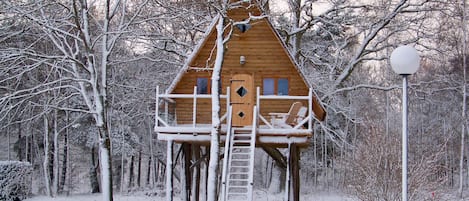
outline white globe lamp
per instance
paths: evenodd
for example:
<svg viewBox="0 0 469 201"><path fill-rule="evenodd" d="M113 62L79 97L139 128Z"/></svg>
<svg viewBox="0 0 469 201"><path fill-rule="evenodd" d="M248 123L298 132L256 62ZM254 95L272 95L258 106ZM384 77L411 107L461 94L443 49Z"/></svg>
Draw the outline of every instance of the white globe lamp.
<svg viewBox="0 0 469 201"><path fill-rule="evenodd" d="M415 48L414 48L410 46L400 46L393 51L390 57L390 60L391 66L394 71L395 72L400 75L410 75L416 72L418 69L420 65L420 57Z"/></svg>
<svg viewBox="0 0 469 201"><path fill-rule="evenodd" d="M418 69L420 64L420 58L417 52L414 47L408 46L400 46L394 50L391 54L390 59L390 63L392 68L397 74L402 75L403 79L403 83L402 114L402 201L407 201L407 191L408 187L407 182L407 150L408 142L407 144L408 132L408 126L407 91L407 79L408 75L415 73Z"/></svg>

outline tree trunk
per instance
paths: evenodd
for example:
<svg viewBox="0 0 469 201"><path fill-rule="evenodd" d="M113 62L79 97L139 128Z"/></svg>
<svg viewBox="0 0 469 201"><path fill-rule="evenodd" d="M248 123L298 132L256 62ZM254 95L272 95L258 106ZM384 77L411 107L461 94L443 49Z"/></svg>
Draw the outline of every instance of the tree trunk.
<svg viewBox="0 0 469 201"><path fill-rule="evenodd" d="M53 151L53 168L52 191L52 195L54 198L56 195L57 197L59 181L58 183L59 175L59 132L58 123L57 110L54 110L54 126Z"/></svg>
<svg viewBox="0 0 469 201"><path fill-rule="evenodd" d="M292 31L294 31L294 32L299 29L300 25L301 15L302 10L301 7L301 0L289 0L289 2L288 2L293 14L292 18ZM292 40L292 45L293 55L297 62L298 61L299 61L300 56L301 44L301 40L303 35L303 31L298 31L293 35Z"/></svg>
<svg viewBox="0 0 469 201"><path fill-rule="evenodd" d="M19 123L18 124L18 139L17 143L18 147L17 152L17 156L19 161L23 161L23 141L22 137L23 139L22 132L22 126L21 122Z"/></svg>
<svg viewBox="0 0 469 201"><path fill-rule="evenodd" d="M218 171L219 158L220 128L220 119L219 115L220 109L219 83L224 54L224 45L223 43L224 39L223 35L224 31L223 29L224 25L224 18L220 13L217 26L217 39L216 44L217 50L216 57L211 80L212 85L211 88L212 94L211 98L212 102L212 127L211 131L210 154L208 178L207 197L207 201L217 201Z"/></svg>
<svg viewBox="0 0 469 201"><path fill-rule="evenodd" d="M123 152L121 153L121 157L120 174L120 192L122 193L124 190L125 183L124 172L125 167L124 158L125 153Z"/></svg>
<svg viewBox="0 0 469 201"><path fill-rule="evenodd" d="M46 194L47 196L51 196L50 180L49 167L50 160L49 147L49 135L48 120L46 116L44 116L44 154L43 169L45 184L46 190Z"/></svg>
<svg viewBox="0 0 469 201"><path fill-rule="evenodd" d="M134 162L135 158L132 154L130 161L129 172L129 181L128 188L131 189L133 188L134 184Z"/></svg>
<svg viewBox="0 0 469 201"><path fill-rule="evenodd" d="M155 175L155 182L158 183L160 182L160 172L162 172L162 170L160 170L160 163L158 159L155 159L154 161L154 165L155 171L154 169Z"/></svg>
<svg viewBox="0 0 469 201"><path fill-rule="evenodd" d="M91 160L90 175L90 179L91 193L99 193L100 191L99 183L98 178L98 174L97 170L98 166L96 159L95 152L96 152L95 147L92 147L91 150Z"/></svg>
<svg viewBox="0 0 469 201"><path fill-rule="evenodd" d="M148 160L147 167L147 172L146 185L149 186L150 186L150 184L152 180L151 178L152 178L151 170L152 168L151 169L152 165L152 156L150 155Z"/></svg>
<svg viewBox="0 0 469 201"><path fill-rule="evenodd" d="M7 138L7 142L8 144L7 143L8 155L8 161L11 161L11 139L10 126L7 126L6 128ZM8 116L9 118L9 115Z"/></svg>
<svg viewBox="0 0 469 201"><path fill-rule="evenodd" d="M143 151L139 150L138 157L137 176L137 185L140 189L141 185L141 177L142 173L141 175L142 169L142 152Z"/></svg>
<svg viewBox="0 0 469 201"><path fill-rule="evenodd" d="M150 151L147 167L147 176L146 185L149 186L151 182L151 186L152 188L154 187L155 179L154 174L152 174L152 171L151 171L154 158L153 151L153 144L152 135L153 131L152 126L151 127L148 123L149 138L148 143L149 141L149 153Z"/></svg>
<svg viewBox="0 0 469 201"><path fill-rule="evenodd" d="M464 158L465 146L466 124L466 94L467 96L466 87L466 56L467 58L466 51L466 17L466 1L463 1L463 6L462 29L463 29L462 44L463 72L463 79L462 88L463 92L462 109L461 138L460 157L460 165L459 169L460 171L459 180L460 178L459 187L459 192L461 199L463 196L464 175L463 177L464 170ZM467 171L469 175L469 168Z"/></svg>
<svg viewBox="0 0 469 201"><path fill-rule="evenodd" d="M110 153L111 147L111 141L109 137L108 131L106 126L104 126L100 128L101 136L105 136L100 139L99 147L100 149L101 172L101 178L102 185L103 199L106 201L113 201L113 193L112 170L112 164L111 151Z"/></svg>
<svg viewBox="0 0 469 201"><path fill-rule="evenodd" d="M59 193L63 193L66 179L68 163L68 130L67 128L64 134L64 139L63 152L62 165L62 169L60 181L59 186Z"/></svg>

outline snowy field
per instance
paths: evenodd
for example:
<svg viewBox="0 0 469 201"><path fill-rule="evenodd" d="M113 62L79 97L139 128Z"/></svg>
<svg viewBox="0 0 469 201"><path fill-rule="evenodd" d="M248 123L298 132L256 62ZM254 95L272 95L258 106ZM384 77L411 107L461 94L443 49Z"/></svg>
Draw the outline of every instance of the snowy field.
<svg viewBox="0 0 469 201"><path fill-rule="evenodd" d="M77 195L65 196L61 196L54 198L43 196L35 196L23 201L101 201L102 199L101 194L75 194ZM326 192L320 192L318 193L306 194L302 195L300 200L305 201L359 201L358 199L354 199L350 197L340 193ZM166 201L166 198L163 196L148 196L141 192L137 192L132 194L126 195L121 195L116 193L114 197L114 201ZM448 190L448 192L440 193L433 198L428 197L420 200L431 201L469 201L469 192L465 192L463 198L458 198L456 190ZM283 194L269 195L262 191L254 191L255 201L283 201ZM182 200L175 196L174 201L180 201Z"/></svg>
<svg viewBox="0 0 469 201"><path fill-rule="evenodd" d="M76 195L65 197L66 196L61 196L54 198L43 196L38 196L24 200L27 201L101 201L102 199L101 194L83 194L81 195ZM349 197L335 193L318 193L316 194L301 195L301 200L310 201L308 200L321 201L357 201ZM116 194L114 197L114 201L166 201L165 197L156 196L136 195L122 195ZM268 195L261 191L257 191L254 193L255 197L255 201L283 201L283 194L272 195ZM180 198L175 198L174 201L180 201Z"/></svg>

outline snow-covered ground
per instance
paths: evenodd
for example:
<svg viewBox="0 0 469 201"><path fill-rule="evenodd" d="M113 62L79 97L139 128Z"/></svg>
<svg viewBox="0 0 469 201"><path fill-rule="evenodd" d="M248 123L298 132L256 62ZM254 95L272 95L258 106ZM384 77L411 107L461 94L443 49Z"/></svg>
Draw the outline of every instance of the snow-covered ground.
<svg viewBox="0 0 469 201"><path fill-rule="evenodd" d="M61 196L54 198L49 197L45 196L35 196L24 201L102 201L102 194L77 194L69 196ZM326 192L316 192L314 193L301 195L301 200L308 201L314 200L315 201L360 201L342 193ZM142 192L136 192L131 194L123 195L116 193L114 197L114 201L166 201L166 198L163 196L149 196ZM469 201L469 192L465 192L462 199L457 196L457 190L450 190L435 194L435 197L431 198L431 196L421 200L436 201L452 201L456 200L465 201ZM284 195L282 194L269 195L265 192L258 190L254 192L255 201L283 201ZM174 201L180 201L182 200L175 196Z"/></svg>
<svg viewBox="0 0 469 201"><path fill-rule="evenodd" d="M102 199L101 194L80 194L82 195L61 196L54 198L43 196L37 196L24 200L27 201L101 201ZM355 201L355 200L339 193L317 193L311 194L301 195L301 199L306 201L310 200L319 201ZM122 195L116 194L114 197L114 201L166 201L165 197L155 196L149 196L142 194L135 193L137 195ZM268 195L265 192L259 191L254 192L255 201L283 201L284 194ZM175 198L174 201L180 201L180 198Z"/></svg>

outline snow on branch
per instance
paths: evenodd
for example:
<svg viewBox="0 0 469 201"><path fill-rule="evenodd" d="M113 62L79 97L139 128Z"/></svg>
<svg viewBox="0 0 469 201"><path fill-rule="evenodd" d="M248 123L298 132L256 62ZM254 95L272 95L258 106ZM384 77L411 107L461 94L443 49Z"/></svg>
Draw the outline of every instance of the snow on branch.
<svg viewBox="0 0 469 201"><path fill-rule="evenodd" d="M0 161L0 200L20 200L25 199L29 197L31 193L31 179L32 168L31 164L27 162L13 161Z"/></svg>

